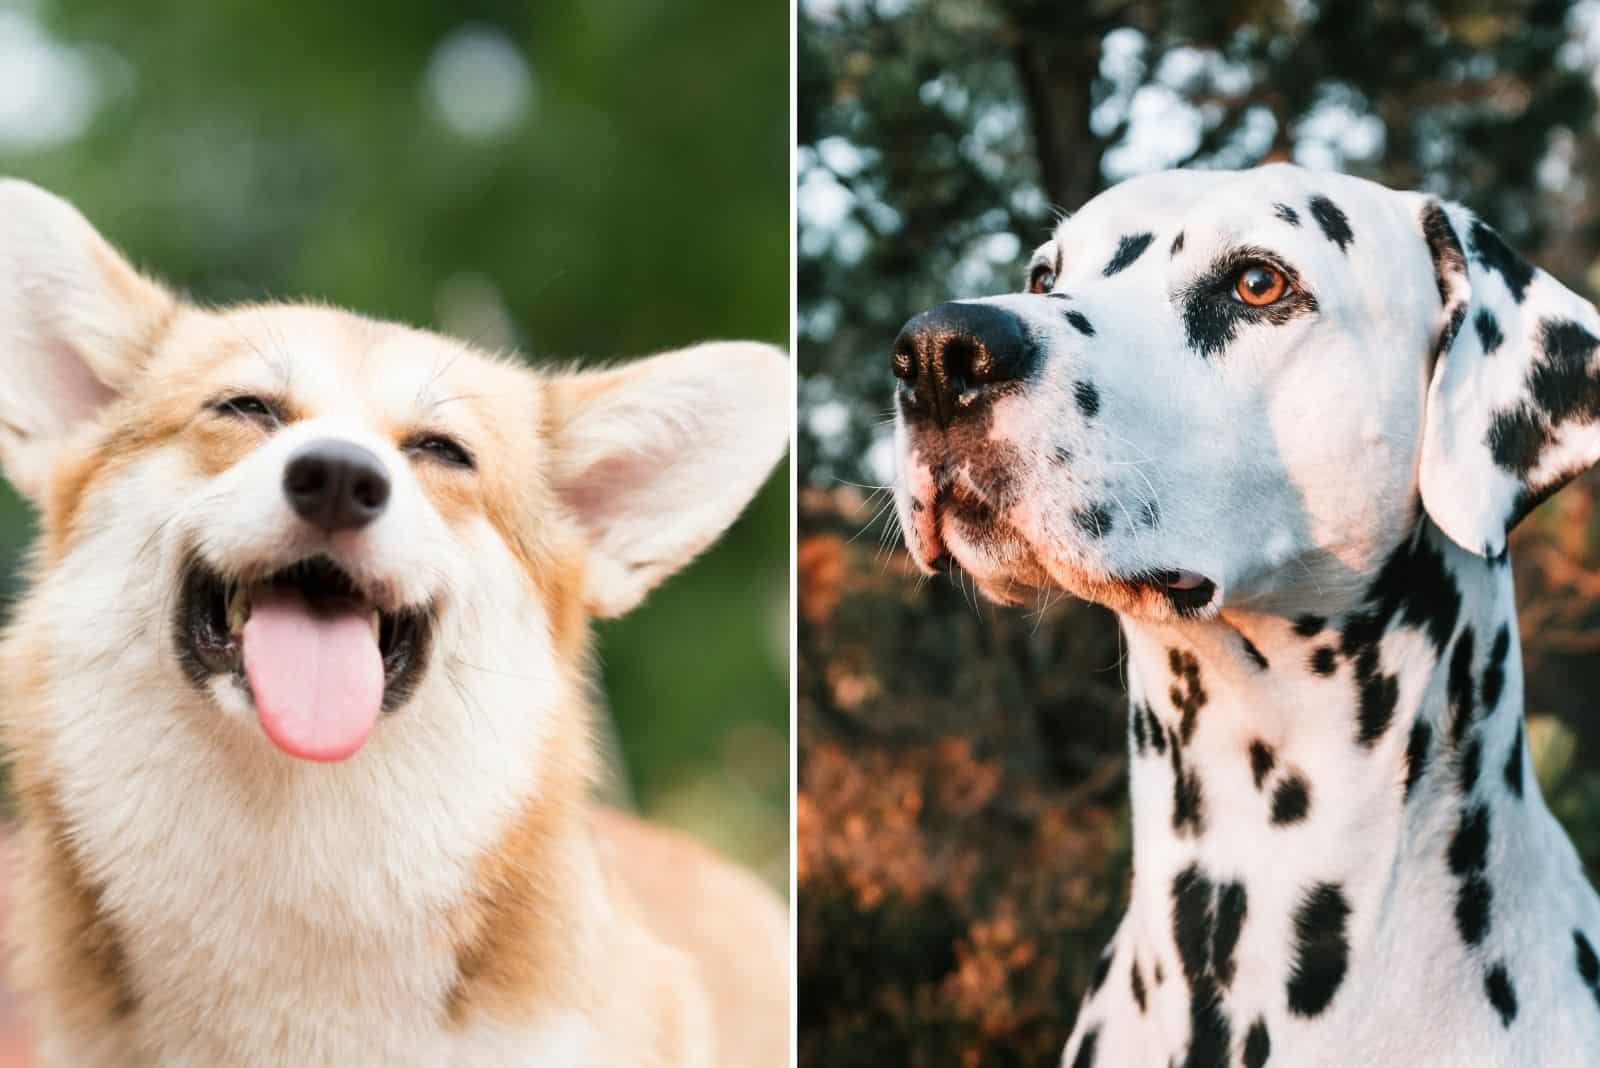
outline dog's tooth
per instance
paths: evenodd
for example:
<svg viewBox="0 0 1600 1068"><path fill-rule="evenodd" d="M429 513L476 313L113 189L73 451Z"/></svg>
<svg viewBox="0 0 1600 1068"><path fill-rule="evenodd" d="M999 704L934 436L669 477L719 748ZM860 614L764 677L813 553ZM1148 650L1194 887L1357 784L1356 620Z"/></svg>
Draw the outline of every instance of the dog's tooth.
<svg viewBox="0 0 1600 1068"><path fill-rule="evenodd" d="M376 642L380 637L381 619L379 610L374 609L371 614L370 624L373 637Z"/></svg>
<svg viewBox="0 0 1600 1068"><path fill-rule="evenodd" d="M228 596L228 607L227 611L230 630L235 633L241 632L249 618L251 606L247 588L241 584L236 586L230 584Z"/></svg>

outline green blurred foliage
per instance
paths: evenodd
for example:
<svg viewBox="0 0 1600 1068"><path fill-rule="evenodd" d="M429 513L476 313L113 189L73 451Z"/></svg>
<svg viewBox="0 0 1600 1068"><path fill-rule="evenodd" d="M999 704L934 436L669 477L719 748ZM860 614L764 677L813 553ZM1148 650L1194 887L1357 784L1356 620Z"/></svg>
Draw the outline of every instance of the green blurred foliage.
<svg viewBox="0 0 1600 1068"><path fill-rule="evenodd" d="M1028 254L1057 219L1122 177L1171 166L1239 168L1284 158L1463 200L1560 279L1593 297L1600 279L1600 134L1595 123L1600 4L1570 0L1359 2L1355 0L802 0L798 37L799 529L798 979L801 992L801 1065L1011 1066L1054 1063L1102 943L1122 908L1127 858L1123 681L1110 613L1063 597L1032 612L983 605L960 580L922 582L899 549L880 484L890 479L888 347L905 319L941 300L1018 290ZM1594 876L1600 877L1600 606L1600 474L1567 487L1520 527L1514 539L1531 747L1545 794Z"/></svg>
<svg viewBox="0 0 1600 1068"><path fill-rule="evenodd" d="M0 122L0 171L35 181L71 200L139 265L207 302L306 297L457 333L492 347L515 346L536 361L627 357L712 337L752 337L783 344L788 334L788 10L780 0L626 3L621 0L335 3L294 0L42 0L0 9L0 46L11 40L12 83L25 72L18 37L66 73L37 100L45 112L88 85L88 120L64 134L28 138ZM599 655L630 783L643 809L696 831L782 881L787 868L788 472L782 467L723 542L626 619L600 627ZM29 522L15 498L0 500L0 571L13 577Z"/></svg>

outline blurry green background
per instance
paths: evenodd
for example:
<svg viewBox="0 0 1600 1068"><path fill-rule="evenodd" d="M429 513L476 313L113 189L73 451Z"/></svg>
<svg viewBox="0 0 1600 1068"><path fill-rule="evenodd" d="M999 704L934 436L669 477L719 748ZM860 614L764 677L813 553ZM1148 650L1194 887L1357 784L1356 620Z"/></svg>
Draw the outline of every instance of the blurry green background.
<svg viewBox="0 0 1600 1068"><path fill-rule="evenodd" d="M71 200L139 265L206 302L309 296L551 360L631 356L712 337L751 337L784 344L788 336L789 14L785 0L620 0L340 3L317 0L0 0L0 173L26 177ZM788 468L783 466L723 542L624 620L601 627L599 650L629 787L645 812L687 828L739 856L780 886L787 882ZM7 491L0 503L0 572L14 596L18 555L31 533L26 509Z"/></svg>
<svg viewBox="0 0 1600 1068"><path fill-rule="evenodd" d="M808 1068L1002 1068L1055 1063L1099 951L1124 906L1127 872L1125 697L1115 623L1107 612L1066 597L1040 611L992 608L952 581L919 582L881 511L891 470L888 348L904 320L941 300L1020 289L1027 253L1048 235L1058 210L1073 210L1113 181L1163 167L1242 167L1284 158L1464 200L1537 262L1593 299L1600 286L1600 131L1595 124L1600 3L1549 0L800 0L798 116L800 418L798 911L802 1065ZM1543 789L1594 876L1600 876L1600 476L1590 474L1554 497L1513 538L1527 678L1528 735Z"/></svg>

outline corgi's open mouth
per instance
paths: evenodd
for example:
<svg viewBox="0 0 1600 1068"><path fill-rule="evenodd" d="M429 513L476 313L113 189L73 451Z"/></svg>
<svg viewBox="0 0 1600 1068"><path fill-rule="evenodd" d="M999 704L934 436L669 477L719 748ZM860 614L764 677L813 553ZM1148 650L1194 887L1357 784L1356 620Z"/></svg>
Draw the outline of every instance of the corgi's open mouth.
<svg viewBox="0 0 1600 1068"><path fill-rule="evenodd" d="M261 578L233 580L195 559L187 566L175 626L179 655L190 677L204 690L217 675L231 677L252 700L263 729L273 743L290 755L315 760L339 760L354 754L365 741L380 713L398 709L415 689L427 659L433 614L427 609L380 610L347 573L327 557L313 557Z"/></svg>

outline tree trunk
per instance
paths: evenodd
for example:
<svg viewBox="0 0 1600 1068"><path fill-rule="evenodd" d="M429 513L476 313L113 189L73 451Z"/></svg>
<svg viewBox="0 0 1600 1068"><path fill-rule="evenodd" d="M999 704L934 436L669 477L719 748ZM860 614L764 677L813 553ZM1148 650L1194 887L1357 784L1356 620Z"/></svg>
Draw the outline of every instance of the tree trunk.
<svg viewBox="0 0 1600 1068"><path fill-rule="evenodd" d="M1102 188L1100 163L1104 146L1089 128L1090 88L1097 73L1100 43L1098 34L1063 34L1045 38L1019 30L1012 51L1028 114L1045 194L1055 207L1074 211Z"/></svg>

